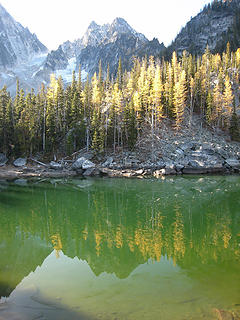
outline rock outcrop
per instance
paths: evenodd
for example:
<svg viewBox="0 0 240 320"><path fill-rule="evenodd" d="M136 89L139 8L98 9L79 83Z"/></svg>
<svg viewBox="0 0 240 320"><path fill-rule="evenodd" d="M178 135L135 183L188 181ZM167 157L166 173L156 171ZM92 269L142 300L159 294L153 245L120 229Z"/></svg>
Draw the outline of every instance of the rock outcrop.
<svg viewBox="0 0 240 320"><path fill-rule="evenodd" d="M185 50L193 54L199 55L203 53L208 45L211 52L223 52L226 48L227 42L230 42L231 48L232 50L236 50L240 45L240 2L237 0L227 0L225 1L213 1L211 5L207 5L199 14L191 19L181 31L168 49L169 54L170 53L175 50L180 54Z"/></svg>
<svg viewBox="0 0 240 320"><path fill-rule="evenodd" d="M28 29L23 27L20 23L16 22L6 10L0 5L0 31L1 29L0 38L0 67L4 68L8 67L12 67L18 63L24 62L34 55L43 53L47 51L47 49L38 39L35 34L32 34Z"/></svg>

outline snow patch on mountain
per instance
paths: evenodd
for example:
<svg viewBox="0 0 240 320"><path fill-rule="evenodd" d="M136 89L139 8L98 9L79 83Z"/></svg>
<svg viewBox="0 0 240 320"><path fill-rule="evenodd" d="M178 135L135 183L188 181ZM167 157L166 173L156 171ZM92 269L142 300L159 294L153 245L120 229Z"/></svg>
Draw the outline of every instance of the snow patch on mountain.
<svg viewBox="0 0 240 320"><path fill-rule="evenodd" d="M73 70L76 70L76 59L75 57L70 59L69 58L69 62L67 68L62 70L56 70L54 73L56 77L57 78L61 76L64 83L69 83L73 80L72 79ZM84 82L85 81L87 77L87 73L85 70L81 70L81 78ZM76 78L78 77L79 73L80 72L76 72L75 74Z"/></svg>
<svg viewBox="0 0 240 320"><path fill-rule="evenodd" d="M110 24L99 25L93 20L82 37L72 42L68 41L59 46L57 50L51 52L48 56L45 65L45 69L54 71L57 77L61 75L65 83L71 82L73 69L77 72L79 64L84 69L82 72L82 79L86 78L86 72L91 76L97 71L100 59L103 63L103 74L106 70L107 61L104 61L110 59L109 64L112 66L110 72L112 72L118 62L119 58L126 56L128 60L134 52L148 43L148 39L142 34L137 32L122 18L117 18Z"/></svg>

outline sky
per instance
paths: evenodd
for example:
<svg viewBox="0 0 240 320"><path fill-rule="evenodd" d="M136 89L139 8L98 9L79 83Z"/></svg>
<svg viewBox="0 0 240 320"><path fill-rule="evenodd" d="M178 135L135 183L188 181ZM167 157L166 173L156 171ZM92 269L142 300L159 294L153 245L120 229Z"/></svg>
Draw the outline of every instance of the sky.
<svg viewBox="0 0 240 320"><path fill-rule="evenodd" d="M93 19L98 24L110 23L117 17L122 17L138 32L142 33L151 41L154 37L168 46L181 29L188 22L190 18L198 14L205 4L211 2L211 0L143 0L78 0L0 0L3 7L12 15L14 19L21 23L24 27L28 27L31 32L36 34L39 40L51 50L55 49L62 43L68 40L72 41L82 36Z"/></svg>

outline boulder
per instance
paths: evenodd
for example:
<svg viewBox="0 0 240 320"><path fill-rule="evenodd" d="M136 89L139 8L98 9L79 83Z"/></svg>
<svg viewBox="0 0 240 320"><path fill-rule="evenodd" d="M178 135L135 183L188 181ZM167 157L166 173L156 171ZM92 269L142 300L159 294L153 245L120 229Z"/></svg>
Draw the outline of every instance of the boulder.
<svg viewBox="0 0 240 320"><path fill-rule="evenodd" d="M209 147L210 148L204 148L203 151L205 154L212 155L216 154L216 151L213 149Z"/></svg>
<svg viewBox="0 0 240 320"><path fill-rule="evenodd" d="M203 161L197 160L190 160L188 164L190 166L188 167L197 168L203 168L205 167L205 163Z"/></svg>
<svg viewBox="0 0 240 320"><path fill-rule="evenodd" d="M19 158L17 159L13 162L14 167L15 166L16 167L20 167L25 166L27 162L27 158Z"/></svg>
<svg viewBox="0 0 240 320"><path fill-rule="evenodd" d="M236 159L232 158L228 158L230 159L226 159L225 162L225 163L227 166L236 169L234 168L239 169L240 167L240 161Z"/></svg>
<svg viewBox="0 0 240 320"><path fill-rule="evenodd" d="M175 169L175 165L173 161L168 161L167 163L166 161L165 168L166 169L172 169L170 170Z"/></svg>
<svg viewBox="0 0 240 320"><path fill-rule="evenodd" d="M179 148L178 150L177 148L175 152L176 156L180 157L179 156L181 157L182 156L184 156L184 151L183 150Z"/></svg>
<svg viewBox="0 0 240 320"><path fill-rule="evenodd" d="M222 166L220 167L221 166L217 166L215 167L211 167L207 168L208 172L208 173L212 174L217 173L224 173L226 170L227 169Z"/></svg>
<svg viewBox="0 0 240 320"><path fill-rule="evenodd" d="M101 173L99 169L94 167L90 167L92 168L88 168L83 174L83 176L99 176Z"/></svg>
<svg viewBox="0 0 240 320"><path fill-rule="evenodd" d="M132 160L128 158L125 158L124 161L123 165L125 166L123 167L130 168L132 167Z"/></svg>
<svg viewBox="0 0 240 320"><path fill-rule="evenodd" d="M102 163L102 167L109 167L113 162L113 157L108 157L104 163Z"/></svg>
<svg viewBox="0 0 240 320"><path fill-rule="evenodd" d="M174 175L176 174L176 170L171 168L162 168L164 169L157 170L153 172L154 177L158 177L168 175Z"/></svg>
<svg viewBox="0 0 240 320"><path fill-rule="evenodd" d="M82 169L75 169L76 174L79 175L83 175L84 170Z"/></svg>
<svg viewBox="0 0 240 320"><path fill-rule="evenodd" d="M0 154L0 167L3 166L7 163L8 159L5 154L1 153Z"/></svg>
<svg viewBox="0 0 240 320"><path fill-rule="evenodd" d="M199 144L195 142L187 142L183 144L180 146L180 149L184 151L184 153L185 153L191 150L197 150L197 149L199 146Z"/></svg>
<svg viewBox="0 0 240 320"><path fill-rule="evenodd" d="M181 172L184 167L184 165L180 164L175 164L175 169L177 172Z"/></svg>
<svg viewBox="0 0 240 320"><path fill-rule="evenodd" d="M161 160L157 161L156 165L158 169L161 169L166 167L166 162L164 160Z"/></svg>
<svg viewBox="0 0 240 320"><path fill-rule="evenodd" d="M94 168L95 166L95 164L89 160L84 160L86 161L83 161L82 165L82 169L86 170L90 168Z"/></svg>
<svg viewBox="0 0 240 320"><path fill-rule="evenodd" d="M56 170L62 170L63 169L61 164L57 163L58 162L51 161L50 164L50 168Z"/></svg>
<svg viewBox="0 0 240 320"><path fill-rule="evenodd" d="M204 174L208 173L208 169L207 168L195 167L185 167L184 169L183 167L182 173L185 174Z"/></svg>
<svg viewBox="0 0 240 320"><path fill-rule="evenodd" d="M72 165L72 169L75 170L82 169L82 165L86 160L87 162L87 159L83 157L81 157L77 159Z"/></svg>

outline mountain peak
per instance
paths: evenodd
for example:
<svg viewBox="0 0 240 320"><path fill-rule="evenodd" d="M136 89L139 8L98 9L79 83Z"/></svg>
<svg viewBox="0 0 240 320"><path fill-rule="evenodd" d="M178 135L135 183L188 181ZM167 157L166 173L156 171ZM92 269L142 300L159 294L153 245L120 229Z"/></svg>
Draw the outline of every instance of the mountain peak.
<svg viewBox="0 0 240 320"><path fill-rule="evenodd" d="M139 39L140 41L144 42L148 41L146 37L143 34L139 33L130 26L126 20L120 17L118 17L114 19L112 23L109 27L108 34L108 38L111 39L111 38L115 39L116 36L120 34L131 34L135 37Z"/></svg>
<svg viewBox="0 0 240 320"><path fill-rule="evenodd" d="M94 20L89 24L88 29L95 29L99 27L99 26Z"/></svg>
<svg viewBox="0 0 240 320"><path fill-rule="evenodd" d="M0 13L1 17L3 15L9 15L5 8L1 5L1 2L0 4Z"/></svg>
<svg viewBox="0 0 240 320"><path fill-rule="evenodd" d="M129 25L125 19L120 17L117 17L113 20L112 25L125 25L129 26Z"/></svg>
<svg viewBox="0 0 240 320"><path fill-rule="evenodd" d="M110 26L110 30L111 32L124 33L128 33L128 32L136 34L137 32L122 18L118 17L116 18L115 18Z"/></svg>

